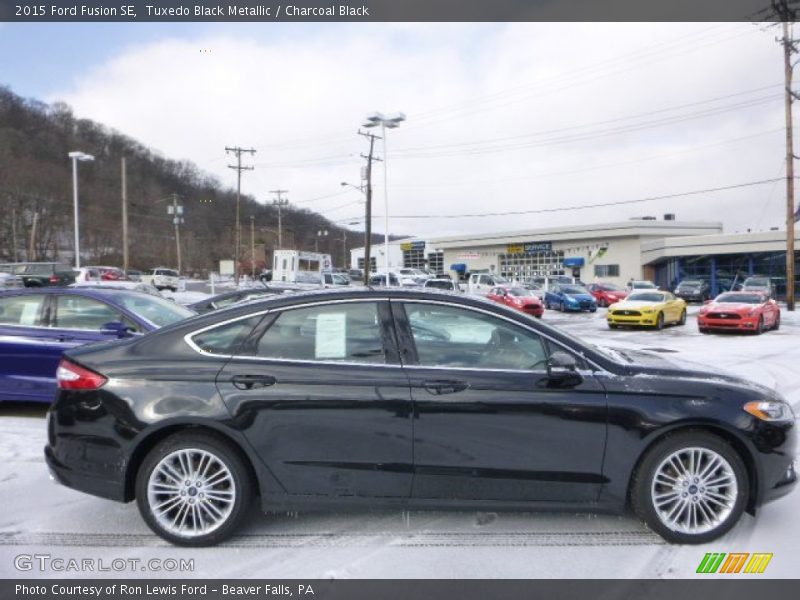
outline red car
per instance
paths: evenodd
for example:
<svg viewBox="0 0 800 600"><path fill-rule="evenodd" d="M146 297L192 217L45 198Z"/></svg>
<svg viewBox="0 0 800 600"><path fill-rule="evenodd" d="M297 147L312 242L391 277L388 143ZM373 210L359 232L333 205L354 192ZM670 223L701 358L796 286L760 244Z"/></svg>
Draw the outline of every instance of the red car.
<svg viewBox="0 0 800 600"><path fill-rule="evenodd" d="M511 307L533 316L537 318L541 318L545 310L540 298L535 295L532 291L522 287L496 287L492 289L486 297L494 301Z"/></svg>
<svg viewBox="0 0 800 600"><path fill-rule="evenodd" d="M101 280L108 281L127 280L127 277L124 271L120 268L108 266L95 266L91 267L86 267L99 271Z"/></svg>
<svg viewBox="0 0 800 600"><path fill-rule="evenodd" d="M595 299L599 307L607 307L617 302L624 300L628 295L628 291L617 285L609 283L594 283L587 286L588 291Z"/></svg>
<svg viewBox="0 0 800 600"><path fill-rule="evenodd" d="M698 314L698 325L700 333L707 333L711 330L730 330L749 331L760 334L769 329L776 330L780 327L780 309L776 302L763 293L743 291L739 292L727 292L719 295L712 301L707 302L700 310Z"/></svg>

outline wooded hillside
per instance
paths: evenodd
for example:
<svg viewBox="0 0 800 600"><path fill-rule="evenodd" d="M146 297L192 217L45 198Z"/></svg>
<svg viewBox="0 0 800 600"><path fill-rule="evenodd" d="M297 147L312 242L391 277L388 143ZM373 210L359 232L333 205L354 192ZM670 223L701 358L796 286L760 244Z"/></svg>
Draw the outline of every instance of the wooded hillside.
<svg viewBox="0 0 800 600"><path fill-rule="evenodd" d="M218 179L202 172L192 163L167 159L135 140L91 120L75 118L70 107L63 103L47 104L15 95L9 88L0 87L0 261L61 259L73 262L73 209L71 160L66 155L75 149L96 156L93 163L79 163L79 185L82 264L122 265L121 157L126 157L130 268L145 269L160 265L176 267L174 228L167 212L167 197L176 192L185 208L185 221L181 228L183 272L204 271L218 268L219 259L233 259L235 230L235 190L224 188ZM283 247L313 250L318 229L328 229L329 237L320 241L319 251L331 253L335 266L343 265L342 229L315 212L289 207L283 209ZM241 203L243 273L249 271L250 239L250 215L255 215L257 266L277 245L277 209L271 205L262 205L244 194ZM363 233L348 233L347 248L364 245Z"/></svg>

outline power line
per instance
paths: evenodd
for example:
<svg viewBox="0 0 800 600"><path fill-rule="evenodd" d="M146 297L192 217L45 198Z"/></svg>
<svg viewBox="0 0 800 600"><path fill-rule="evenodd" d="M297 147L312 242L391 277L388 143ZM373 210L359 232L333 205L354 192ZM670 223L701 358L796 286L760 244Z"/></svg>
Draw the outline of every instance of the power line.
<svg viewBox="0 0 800 600"><path fill-rule="evenodd" d="M684 192L647 197L629 200L614 201L587 205L578 205L517 211L474 213L455 214L449 213L442 214L392 215L392 219L444 219L477 218L508 216L516 216L601 208L633 204L719 192L767 184L782 180L782 178L771 178L769 179L761 180ZM335 223L346 221L342 220ZM380 215L372 215L376 217Z"/></svg>
<svg viewBox="0 0 800 600"><path fill-rule="evenodd" d="M225 147L226 154L230 152L236 155L237 159L237 165L228 165L228 167L237 171L236 219L235 254L234 267L235 265L235 279L238 283L239 277L239 265L241 238L240 205L241 187L241 177L242 171L249 170L254 170L254 166L242 166L241 161L241 157L243 153L255 154L256 150L252 148L248 149L244 149L240 147L229 147Z"/></svg>

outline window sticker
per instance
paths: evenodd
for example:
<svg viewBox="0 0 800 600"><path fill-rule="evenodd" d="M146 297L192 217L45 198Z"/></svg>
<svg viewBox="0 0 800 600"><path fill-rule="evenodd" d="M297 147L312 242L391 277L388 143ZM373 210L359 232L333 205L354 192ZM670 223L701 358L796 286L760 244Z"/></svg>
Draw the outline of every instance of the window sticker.
<svg viewBox="0 0 800 600"><path fill-rule="evenodd" d="M320 359L332 358L333 359L341 359L346 358L346 313L319 314L316 319L315 348L315 358Z"/></svg>
<svg viewBox="0 0 800 600"><path fill-rule="evenodd" d="M31 303L25 303L20 317L20 325L35 325L38 314L39 308L39 302L33 302Z"/></svg>

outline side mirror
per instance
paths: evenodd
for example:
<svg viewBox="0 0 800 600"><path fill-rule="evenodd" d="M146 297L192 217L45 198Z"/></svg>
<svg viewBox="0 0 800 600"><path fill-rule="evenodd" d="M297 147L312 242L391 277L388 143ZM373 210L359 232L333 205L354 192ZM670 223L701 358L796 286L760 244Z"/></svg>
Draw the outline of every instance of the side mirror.
<svg viewBox="0 0 800 600"><path fill-rule="evenodd" d="M575 358L571 354L561 351L555 351L551 355L547 363L547 376L550 386L555 387L574 387L583 382L583 378L577 370L577 364Z"/></svg>
<svg viewBox="0 0 800 600"><path fill-rule="evenodd" d="M116 337L121 338L129 337L131 333L132 329L120 321L113 321L103 325L101 332L108 335L116 335Z"/></svg>

